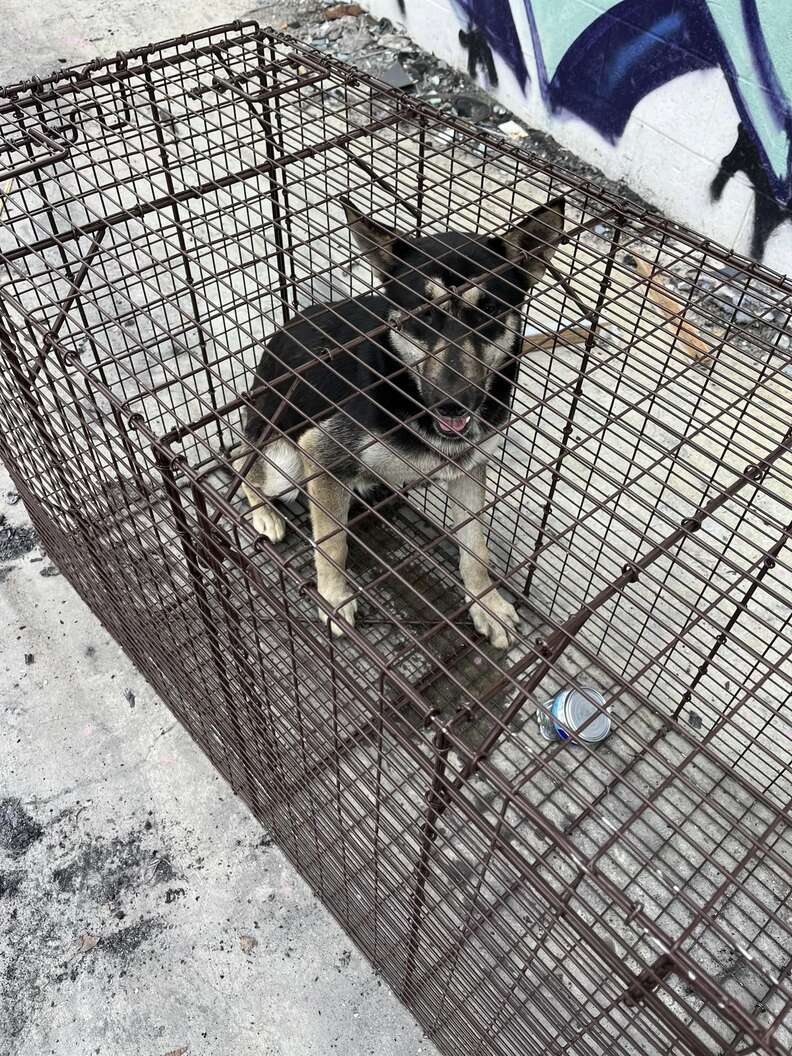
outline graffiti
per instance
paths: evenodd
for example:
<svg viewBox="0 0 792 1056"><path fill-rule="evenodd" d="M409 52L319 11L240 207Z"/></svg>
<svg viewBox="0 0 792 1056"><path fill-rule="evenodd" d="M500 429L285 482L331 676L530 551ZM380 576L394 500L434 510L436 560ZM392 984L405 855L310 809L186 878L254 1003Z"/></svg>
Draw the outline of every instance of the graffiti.
<svg viewBox="0 0 792 1056"><path fill-rule="evenodd" d="M525 92L529 79L528 71L522 47L517 32L509 0L451 0L460 20L464 22L467 28L459 33L459 41L468 53L468 70L471 77L476 78L479 65L484 72L490 85L497 86L498 78L492 52L498 54L512 71L522 91Z"/></svg>
<svg viewBox="0 0 792 1056"><path fill-rule="evenodd" d="M459 30L459 41L468 52L468 74L473 79L477 78L480 65L486 77L487 83L491 86L497 86L498 82L497 71L491 49L484 34L480 31L470 26L467 31Z"/></svg>
<svg viewBox="0 0 792 1056"><path fill-rule="evenodd" d="M718 57L705 31L702 13L696 3L683 6L676 0L623 0L604 15L597 14L574 39L567 41L554 36L555 50L545 44L550 26L544 19L549 6L540 0L529 1L530 21L536 51L540 88L553 111L568 110L594 127L613 144L621 136L636 105L649 93L685 73L714 66ZM548 70L545 53L553 64Z"/></svg>
<svg viewBox="0 0 792 1056"><path fill-rule="evenodd" d="M786 220L792 219L792 200L785 204L778 202L771 194L770 182L761 162L755 143L741 123L738 127L737 139L733 148L721 161L719 170L710 187L710 196L713 201L719 201L726 184L739 171L743 171L751 182L754 193L754 217L750 253L759 260L763 256L768 239L775 229Z"/></svg>
<svg viewBox="0 0 792 1056"><path fill-rule="evenodd" d="M609 171L629 182L636 172L635 190L673 206L677 217L702 228L712 222L719 238L750 241L751 255L762 257L772 235L792 214L792 3L773 0L428 0L406 7L406 23L418 40L456 60L448 34L438 33L438 8L451 7L459 24L458 37L470 75L496 91L506 104L590 160L607 158ZM633 138L623 145L628 126L644 128L658 166L643 166ZM699 181L670 188L664 181L663 158L668 157L670 170L682 170L688 157ZM725 195L726 186L737 173L743 173L752 190ZM753 231L745 235L745 212L753 195ZM785 264L792 270L792 240L783 252ZM709 120L698 143L695 121ZM702 212L702 195L712 205L712 218ZM600 149L585 129L594 129L604 145Z"/></svg>
<svg viewBox="0 0 792 1056"><path fill-rule="evenodd" d="M792 216L792 4L778 0L434 0L408 8L407 25L421 42L449 50L448 38L437 37L437 7L450 6L460 25L458 36L471 75L494 89L513 110L525 109L529 122L552 132L571 148L609 158L610 170L630 182L633 164L641 175L635 190L669 203L674 195L677 217L706 228L709 218L702 214L701 193L715 206L723 200L738 203L733 216L726 217L724 205L718 214L718 236L741 240L747 203L745 193L724 199L725 188L737 172L743 173L751 186L754 205L750 252L761 258L772 234ZM627 149L620 155L624 134L633 120L646 127L656 158L667 152L672 169L684 165L684 158L694 156L700 181L696 188L682 184L671 193L663 181L663 165L648 173ZM701 139L708 148L700 148L693 123L712 101L711 121ZM581 126L594 130L606 146L597 148ZM498 74L504 67L511 71L517 88ZM784 257L792 270L792 239ZM687 82L674 93L671 85L684 77ZM679 135L674 120L674 107L679 113Z"/></svg>
<svg viewBox="0 0 792 1056"><path fill-rule="evenodd" d="M558 6L546 0L525 0L534 48L540 89L550 110L572 112L613 144L617 143L636 107L647 95L685 73L719 67L727 83L739 117L736 144L723 159L709 190L713 201L718 201L729 178L740 170L750 179L754 194L754 221L750 252L761 258L770 235L781 222L791 218L792 166L789 159L792 124L792 60L782 43L789 38L790 15L768 0L621 0L604 11L594 11L586 5L570 4L560 18ZM765 33L764 25L778 31Z"/></svg>

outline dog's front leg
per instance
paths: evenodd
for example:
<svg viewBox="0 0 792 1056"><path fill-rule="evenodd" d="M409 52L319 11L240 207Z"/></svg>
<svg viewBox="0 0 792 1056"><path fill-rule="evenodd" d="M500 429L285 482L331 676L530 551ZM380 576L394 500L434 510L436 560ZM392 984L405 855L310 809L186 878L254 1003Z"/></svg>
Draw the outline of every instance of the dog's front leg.
<svg viewBox="0 0 792 1056"><path fill-rule="evenodd" d="M514 639L519 617L513 605L504 598L493 585L489 570L490 558L483 530L478 518L485 503L486 464L480 464L467 474L449 481L447 488L450 502L450 512L460 547L459 570L466 592L471 597L470 614L475 627L497 648L506 648Z"/></svg>
<svg viewBox="0 0 792 1056"><path fill-rule="evenodd" d="M302 452L306 476L315 552L315 562L318 592L340 617L331 620L331 631L336 637L344 634L344 622L353 626L357 607L357 599L350 599L350 589L345 573L347 554L347 537L346 528L351 498L350 490L324 471L318 457L317 444L323 434L317 429L310 429L300 438L299 445ZM328 619L327 614L320 606L319 615L323 622Z"/></svg>

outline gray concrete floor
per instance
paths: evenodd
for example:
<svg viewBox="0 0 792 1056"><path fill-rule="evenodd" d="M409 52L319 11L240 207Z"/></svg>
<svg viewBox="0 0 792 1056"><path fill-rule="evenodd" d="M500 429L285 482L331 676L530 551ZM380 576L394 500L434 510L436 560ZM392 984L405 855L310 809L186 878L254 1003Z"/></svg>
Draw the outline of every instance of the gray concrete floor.
<svg viewBox="0 0 792 1056"><path fill-rule="evenodd" d="M0 1055L7 1056L114 1054L118 1056L216 1056L323 1056L338 1051L350 1056L409 1056L435 1050L241 803L234 796L122 652L42 552L4 469L0 469L0 742Z"/></svg>
<svg viewBox="0 0 792 1056"><path fill-rule="evenodd" d="M0 467L0 939L0 1056L84 1056L89 1053L153 1056L232 1053L236 1056L322 1056L339 1051L351 1056L402 1056L433 1051L421 1032L179 726L41 550L5 471ZM315 3L253 5L247 0L88 0L0 0L3 29L0 82L7 83L193 29L247 16L275 26Z"/></svg>
<svg viewBox="0 0 792 1056"><path fill-rule="evenodd" d="M0 0L0 17L3 27L3 42L0 51L0 84L6 84L102 56L113 56L117 50L131 48L237 19L250 18L277 28L296 13L323 7L321 0L272 0L259 4L251 0L155 0Z"/></svg>

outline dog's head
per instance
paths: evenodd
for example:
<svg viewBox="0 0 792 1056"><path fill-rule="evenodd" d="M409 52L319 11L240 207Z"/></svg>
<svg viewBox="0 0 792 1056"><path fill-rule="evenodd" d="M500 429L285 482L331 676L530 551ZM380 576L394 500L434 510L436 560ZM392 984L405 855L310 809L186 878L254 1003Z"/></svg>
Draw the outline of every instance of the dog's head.
<svg viewBox="0 0 792 1056"><path fill-rule="evenodd" d="M531 287L541 279L564 232L564 200L560 198L536 209L501 234L484 235L462 232L446 232L415 239L390 229L359 213L348 201L342 201L355 242L384 285L384 293L392 304L390 343L402 360L415 371L421 402L431 414L431 428L443 439L475 441L481 433L476 415L494 377L519 345L521 310Z"/></svg>

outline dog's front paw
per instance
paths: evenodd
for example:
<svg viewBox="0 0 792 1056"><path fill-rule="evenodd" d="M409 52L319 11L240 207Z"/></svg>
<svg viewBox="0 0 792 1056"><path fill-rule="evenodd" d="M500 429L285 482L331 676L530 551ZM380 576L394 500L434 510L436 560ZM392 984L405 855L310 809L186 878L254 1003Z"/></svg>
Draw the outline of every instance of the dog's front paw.
<svg viewBox="0 0 792 1056"><path fill-rule="evenodd" d="M513 605L498 592L494 590L483 596L482 602L473 602L470 607L470 616L477 631L488 638L492 645L499 649L506 649L516 640L519 617Z"/></svg>
<svg viewBox="0 0 792 1056"><path fill-rule="evenodd" d="M252 516L253 525L258 533L265 536L272 543L278 543L283 540L286 530L286 522L283 516L276 510L267 506L260 506L253 511Z"/></svg>
<svg viewBox="0 0 792 1056"><path fill-rule="evenodd" d="M326 625L329 617L332 634L336 637L342 637L350 627L354 626L358 603L356 598L350 598L351 591L345 580L330 587L320 588L320 592L325 601L334 609L334 616L330 618L323 608L318 608L320 620Z"/></svg>

